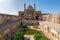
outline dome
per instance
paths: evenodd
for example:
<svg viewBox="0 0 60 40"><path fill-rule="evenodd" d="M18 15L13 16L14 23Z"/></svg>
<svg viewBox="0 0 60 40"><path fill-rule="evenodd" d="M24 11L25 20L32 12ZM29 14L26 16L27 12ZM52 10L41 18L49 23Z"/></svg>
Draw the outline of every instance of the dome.
<svg viewBox="0 0 60 40"><path fill-rule="evenodd" d="M27 9L32 10L33 8L30 4L27 8Z"/></svg>

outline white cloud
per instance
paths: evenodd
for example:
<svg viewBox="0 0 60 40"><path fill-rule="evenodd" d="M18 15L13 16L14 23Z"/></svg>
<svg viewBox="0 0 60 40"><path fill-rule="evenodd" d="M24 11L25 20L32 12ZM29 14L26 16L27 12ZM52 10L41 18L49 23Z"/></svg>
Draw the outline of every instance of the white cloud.
<svg viewBox="0 0 60 40"><path fill-rule="evenodd" d="M11 0L0 0L0 4L3 4L10 3Z"/></svg>
<svg viewBox="0 0 60 40"><path fill-rule="evenodd" d="M10 0L0 0L0 13L12 14L13 10L12 12L13 9L12 6L12 2L14 1Z"/></svg>
<svg viewBox="0 0 60 40"><path fill-rule="evenodd" d="M0 3L5 3L6 0L0 0Z"/></svg>

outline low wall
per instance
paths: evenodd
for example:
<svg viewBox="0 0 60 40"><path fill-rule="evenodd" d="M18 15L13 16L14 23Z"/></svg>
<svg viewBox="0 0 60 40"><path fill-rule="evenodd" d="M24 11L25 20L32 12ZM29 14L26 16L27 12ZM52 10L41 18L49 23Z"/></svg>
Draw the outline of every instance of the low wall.
<svg viewBox="0 0 60 40"><path fill-rule="evenodd" d="M18 21L10 25L9 23L9 26L5 27L7 28L0 29L1 33L0 31L0 38L1 40L5 40L9 38L10 37L15 34L15 33L19 28L19 23L20 25L19 21Z"/></svg>
<svg viewBox="0 0 60 40"><path fill-rule="evenodd" d="M54 31L52 32L51 28L48 26L40 23L39 25L39 29L40 27L41 29L46 35L47 36L52 40L58 40L58 33L57 33Z"/></svg>

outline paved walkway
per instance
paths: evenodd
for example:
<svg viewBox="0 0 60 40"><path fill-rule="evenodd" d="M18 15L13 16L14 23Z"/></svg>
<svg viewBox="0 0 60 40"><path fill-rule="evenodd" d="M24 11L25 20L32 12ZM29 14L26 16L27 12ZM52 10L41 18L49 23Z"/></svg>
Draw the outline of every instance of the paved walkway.
<svg viewBox="0 0 60 40"><path fill-rule="evenodd" d="M23 36L31 40L34 40L34 36L32 35L25 35Z"/></svg>

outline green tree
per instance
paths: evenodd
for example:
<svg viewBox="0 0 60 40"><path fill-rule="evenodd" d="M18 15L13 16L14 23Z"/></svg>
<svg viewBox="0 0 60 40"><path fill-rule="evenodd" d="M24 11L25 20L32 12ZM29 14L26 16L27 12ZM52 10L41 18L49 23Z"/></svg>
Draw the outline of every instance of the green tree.
<svg viewBox="0 0 60 40"><path fill-rule="evenodd" d="M22 31L19 32L19 30L16 35L12 37L12 39L10 40L22 40L24 35L24 32Z"/></svg>
<svg viewBox="0 0 60 40"><path fill-rule="evenodd" d="M27 28L28 24L29 23L23 23L22 26L23 28Z"/></svg>
<svg viewBox="0 0 60 40"><path fill-rule="evenodd" d="M51 40L45 36L42 31L36 31L34 34L34 39L37 40Z"/></svg>
<svg viewBox="0 0 60 40"><path fill-rule="evenodd" d="M15 35L20 38L22 38L24 36L24 32L22 31L19 32Z"/></svg>

